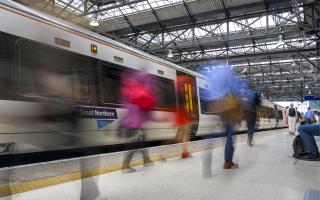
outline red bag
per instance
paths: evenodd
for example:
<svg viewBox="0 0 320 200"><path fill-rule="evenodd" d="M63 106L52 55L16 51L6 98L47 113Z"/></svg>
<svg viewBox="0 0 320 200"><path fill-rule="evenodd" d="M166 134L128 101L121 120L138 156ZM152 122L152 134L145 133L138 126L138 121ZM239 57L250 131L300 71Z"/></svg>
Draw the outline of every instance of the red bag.
<svg viewBox="0 0 320 200"><path fill-rule="evenodd" d="M154 94L149 87L143 84L136 82L136 83L131 86L133 87L130 87L131 99L130 97L131 103L136 105L140 108L144 110L148 110L156 106L156 98Z"/></svg>

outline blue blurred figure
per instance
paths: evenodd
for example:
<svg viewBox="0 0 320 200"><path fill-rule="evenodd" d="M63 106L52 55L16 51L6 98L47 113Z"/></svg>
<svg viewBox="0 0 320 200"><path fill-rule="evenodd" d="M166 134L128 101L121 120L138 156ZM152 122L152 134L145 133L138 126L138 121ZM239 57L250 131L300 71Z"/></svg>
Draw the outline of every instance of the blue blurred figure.
<svg viewBox="0 0 320 200"><path fill-rule="evenodd" d="M208 77L208 94L205 95L204 99L211 101L210 106L210 112L219 115L224 123L227 139L226 137L225 152L225 161L223 167L225 169L237 168L238 164L234 163L233 160L234 149L233 142L233 131L234 125L242 120L243 116L240 107L240 96L242 88L241 80L234 76L233 70L231 68L228 64L220 61L210 61L203 64L198 67L198 72Z"/></svg>
<svg viewBox="0 0 320 200"><path fill-rule="evenodd" d="M307 125L312 125L313 123L313 121L311 120L313 120L315 116L314 113L310 108L311 107L308 107L308 111L305 113L305 117L307 122Z"/></svg>

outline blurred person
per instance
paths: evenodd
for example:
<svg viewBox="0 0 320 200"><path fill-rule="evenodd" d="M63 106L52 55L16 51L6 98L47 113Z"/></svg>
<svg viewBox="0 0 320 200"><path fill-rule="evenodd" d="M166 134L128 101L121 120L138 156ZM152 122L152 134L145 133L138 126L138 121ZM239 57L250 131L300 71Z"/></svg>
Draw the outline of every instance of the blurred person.
<svg viewBox="0 0 320 200"><path fill-rule="evenodd" d="M306 119L303 112L301 112L299 118L300 125L305 125L306 121Z"/></svg>
<svg viewBox="0 0 320 200"><path fill-rule="evenodd" d="M313 120L315 116L314 117L314 112L309 108L311 107L308 107L308 111L305 113L306 123L308 125L309 125L313 124L312 120Z"/></svg>
<svg viewBox="0 0 320 200"><path fill-rule="evenodd" d="M241 109L243 110L245 119L247 124L248 133L247 144L250 147L254 146L253 145L253 140L254 132L256 127L257 115L257 110L258 108L261 104L261 99L259 94L253 89L252 85L251 86L250 84L248 88L244 88L244 93L240 96L242 96L241 101Z"/></svg>
<svg viewBox="0 0 320 200"><path fill-rule="evenodd" d="M239 92L241 88L240 80L235 77L231 68L228 64L218 61L210 61L198 67L204 69L208 68L211 70L200 70L200 72L209 78L208 84L208 88L209 94L205 98L210 101L210 112L219 115L224 124L226 136L225 152L223 169L238 168L238 164L233 162L234 149L233 142L233 131L234 125L240 122L243 118L243 114L240 108L239 97Z"/></svg>
<svg viewBox="0 0 320 200"><path fill-rule="evenodd" d="M314 124L319 124L320 123L319 120L319 111L315 111L314 114Z"/></svg>
<svg viewBox="0 0 320 200"><path fill-rule="evenodd" d="M69 137L69 145L80 145L83 139L85 139L78 135L79 130L78 115L77 104L73 100L71 95L68 91L70 92L71 84L70 79L62 72L58 72L48 69L41 69L40 73L43 80L42 91L43 89L41 98L44 105L44 110L45 120L50 123L55 130L65 135L65 137ZM88 163L84 157L79 160L79 169L81 173L81 184L80 199L84 200L107 199L101 196L97 183L97 177L91 177L89 178L83 173L89 169L90 163ZM82 157L86 155L80 151L75 153Z"/></svg>
<svg viewBox="0 0 320 200"><path fill-rule="evenodd" d="M156 83L153 77L144 71L137 71L135 72L130 72L124 75L123 76L121 82L121 92L120 90L121 101L124 105L127 111L123 118L120 122L120 133L121 135L130 139L130 143L128 145L129 149L133 149L124 155L122 167L122 173L129 173L137 171L130 167L130 163L136 151L140 151L143 157L144 165L147 166L153 164L149 157L149 153L147 149L141 148L141 142L145 141L146 136L145 131L143 127L146 122L151 120L151 110L156 104L156 98L155 94L156 90Z"/></svg>
<svg viewBox="0 0 320 200"><path fill-rule="evenodd" d="M296 131L296 111L293 104L290 104L290 107L288 111L288 120L289 130L289 134L294 135L294 134Z"/></svg>
<svg viewBox="0 0 320 200"><path fill-rule="evenodd" d="M297 107L295 108L296 114L296 123L299 123L301 118L301 113L299 112Z"/></svg>
<svg viewBox="0 0 320 200"><path fill-rule="evenodd" d="M320 155L318 149L315 139L315 136L320 136L320 125L318 124L316 125L303 125L299 126L298 131L302 139L308 150L308 155L307 155L300 159L311 160L316 160L320 159Z"/></svg>
<svg viewBox="0 0 320 200"><path fill-rule="evenodd" d="M187 158L191 156L190 152L188 150L188 143L190 140L191 124L190 119L191 121L191 117L186 106L186 102L185 102L184 98L179 98L178 103L178 108L176 113L175 124L178 128L176 139L178 142L182 141L182 151L181 158ZM183 97L185 96L184 84L188 82L189 78L188 77L184 75L179 75L181 76L177 76L177 78L175 82L177 90L179 94L178 96Z"/></svg>

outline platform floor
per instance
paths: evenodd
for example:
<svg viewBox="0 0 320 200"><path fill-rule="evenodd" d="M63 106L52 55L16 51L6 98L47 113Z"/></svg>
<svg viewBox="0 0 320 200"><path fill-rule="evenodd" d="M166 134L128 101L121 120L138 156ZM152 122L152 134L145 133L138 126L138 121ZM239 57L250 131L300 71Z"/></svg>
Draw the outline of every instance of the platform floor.
<svg viewBox="0 0 320 200"><path fill-rule="evenodd" d="M119 200L158 200L162 199L171 200L302 200L306 189L313 189L320 190L320 161L297 161L292 158L292 146L293 136L288 135L287 130L283 129L271 132L267 137L258 137L255 141L256 145L248 148L244 142L236 144L235 161L239 163L239 169L225 170L222 169L223 159L223 148L219 147L212 150L213 155L212 166L212 177L203 176L203 163L208 151L196 153L190 158L186 159L176 158L169 159L165 162L157 162L152 166L146 167L140 166L136 167L137 171L135 173L123 174L119 171L108 173L99 176L84 179L82 182L79 180L35 190L1 198L0 199L35 200L53 200L60 199L73 200L80 199L80 192L81 184L86 186L86 196L95 192L94 188L90 188L90 182L97 181L100 192L98 199ZM90 198L87 196L81 200Z"/></svg>

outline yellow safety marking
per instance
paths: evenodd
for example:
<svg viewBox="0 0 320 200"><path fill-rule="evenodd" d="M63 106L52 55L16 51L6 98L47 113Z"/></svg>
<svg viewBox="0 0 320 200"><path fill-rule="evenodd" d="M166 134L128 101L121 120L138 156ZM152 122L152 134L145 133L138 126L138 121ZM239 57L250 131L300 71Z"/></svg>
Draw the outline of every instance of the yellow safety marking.
<svg viewBox="0 0 320 200"><path fill-rule="evenodd" d="M189 100L190 106L190 110L193 111L193 107L192 94L191 86L192 85L188 84L189 94Z"/></svg>
<svg viewBox="0 0 320 200"><path fill-rule="evenodd" d="M189 106L190 102L189 102L188 87L186 83L184 85L185 92L186 106L186 111L189 112Z"/></svg>
<svg viewBox="0 0 320 200"><path fill-rule="evenodd" d="M11 183L4 185L0 185L0 197L7 196L17 194L34 190L47 187L70 182L87 178L104 174L121 170L122 163L117 163L110 165L86 170L81 172L81 171L59 176L44 178L36 180L29 181L18 183ZM174 152L161 155L155 155L151 156L151 160L155 162L167 159L179 157L181 156L181 152ZM213 145L212 144L205 147L198 148L194 148L189 152L194 153L204 151L210 149L224 146L225 145L220 143ZM143 165L143 159L136 159L138 160L133 160L130 164L131 167L140 166L138 165ZM269 136L274 133L269 133L267 134L254 136L257 138L261 138ZM245 137L237 141L236 143L241 143L246 141Z"/></svg>

